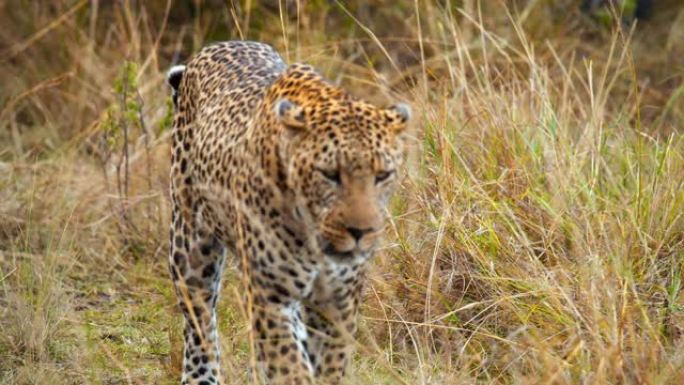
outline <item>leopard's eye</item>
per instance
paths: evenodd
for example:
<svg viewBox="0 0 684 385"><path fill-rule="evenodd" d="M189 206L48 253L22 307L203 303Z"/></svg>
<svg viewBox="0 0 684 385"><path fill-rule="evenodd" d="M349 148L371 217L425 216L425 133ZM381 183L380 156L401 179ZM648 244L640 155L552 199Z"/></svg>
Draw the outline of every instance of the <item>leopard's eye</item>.
<svg viewBox="0 0 684 385"><path fill-rule="evenodd" d="M386 180L396 171L393 170L388 170L390 171L385 171L378 173L375 177L375 183L377 184L381 183Z"/></svg>
<svg viewBox="0 0 684 385"><path fill-rule="evenodd" d="M340 184L341 183L340 174L338 170L331 170L317 169L315 170L322 174L325 178L332 182L336 184Z"/></svg>

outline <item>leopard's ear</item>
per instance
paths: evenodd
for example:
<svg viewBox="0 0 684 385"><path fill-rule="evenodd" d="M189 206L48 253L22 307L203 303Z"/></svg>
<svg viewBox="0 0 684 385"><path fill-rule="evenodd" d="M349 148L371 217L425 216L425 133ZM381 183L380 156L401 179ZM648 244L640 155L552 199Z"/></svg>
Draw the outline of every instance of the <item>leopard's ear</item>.
<svg viewBox="0 0 684 385"><path fill-rule="evenodd" d="M386 119L387 123L396 134L400 133L404 131L408 126L411 119L412 115L411 109L409 105L403 103L399 103L388 107L390 108L385 109Z"/></svg>
<svg viewBox="0 0 684 385"><path fill-rule="evenodd" d="M274 105L274 112L277 120L287 128L293 131L303 131L306 127L305 115L302 107L286 99L279 99Z"/></svg>

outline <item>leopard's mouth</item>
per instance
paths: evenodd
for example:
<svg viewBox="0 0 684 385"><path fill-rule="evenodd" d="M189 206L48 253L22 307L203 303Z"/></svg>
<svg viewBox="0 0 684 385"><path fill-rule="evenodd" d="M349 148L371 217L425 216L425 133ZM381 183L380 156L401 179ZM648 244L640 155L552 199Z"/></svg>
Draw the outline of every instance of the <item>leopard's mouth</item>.
<svg viewBox="0 0 684 385"><path fill-rule="evenodd" d="M335 248L332 243L327 243L327 244L322 250L325 255L337 258L353 258L355 254L354 250L344 251L340 251Z"/></svg>

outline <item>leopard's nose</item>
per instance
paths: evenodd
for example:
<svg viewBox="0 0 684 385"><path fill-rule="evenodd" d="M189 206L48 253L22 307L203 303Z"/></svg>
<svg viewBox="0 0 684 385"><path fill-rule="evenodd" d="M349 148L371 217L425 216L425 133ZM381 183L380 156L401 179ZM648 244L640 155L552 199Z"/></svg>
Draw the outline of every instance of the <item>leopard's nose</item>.
<svg viewBox="0 0 684 385"><path fill-rule="evenodd" d="M368 228L362 229L354 227L346 227L346 229L352 236L357 242L366 234L372 232L373 230L372 228Z"/></svg>

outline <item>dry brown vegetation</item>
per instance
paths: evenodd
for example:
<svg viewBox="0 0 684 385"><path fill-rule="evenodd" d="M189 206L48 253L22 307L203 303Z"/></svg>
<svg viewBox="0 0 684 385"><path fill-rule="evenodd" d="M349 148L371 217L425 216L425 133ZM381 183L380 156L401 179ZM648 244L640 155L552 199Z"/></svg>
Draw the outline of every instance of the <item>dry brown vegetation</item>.
<svg viewBox="0 0 684 385"><path fill-rule="evenodd" d="M167 192L170 98L162 76L171 63L182 61L209 41L244 38L269 42L291 60L315 64L331 81L345 85L355 94L376 101L408 100L420 113L411 170L392 206L393 218L384 250L376 258L364 305L359 345L349 382L361 384L684 384L684 136L684 11L679 0L659 1L651 17L635 26L603 24L580 12L575 1L336 2L314 1L28 1L0 1L0 352L0 384L133 384L174 383L178 375L181 319L166 268L168 204ZM240 306L241 281L234 263L225 273L225 287L219 309L226 377L235 385L248 382L247 322Z"/></svg>

